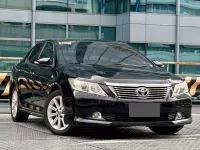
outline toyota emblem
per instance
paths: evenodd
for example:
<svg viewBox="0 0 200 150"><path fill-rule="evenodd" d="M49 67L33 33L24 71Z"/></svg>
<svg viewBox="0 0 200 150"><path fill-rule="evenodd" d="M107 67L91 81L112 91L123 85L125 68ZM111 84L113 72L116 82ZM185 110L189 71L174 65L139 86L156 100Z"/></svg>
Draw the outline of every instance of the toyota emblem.
<svg viewBox="0 0 200 150"><path fill-rule="evenodd" d="M149 94L149 90L145 87L139 87L137 90L137 94L139 98L145 99Z"/></svg>

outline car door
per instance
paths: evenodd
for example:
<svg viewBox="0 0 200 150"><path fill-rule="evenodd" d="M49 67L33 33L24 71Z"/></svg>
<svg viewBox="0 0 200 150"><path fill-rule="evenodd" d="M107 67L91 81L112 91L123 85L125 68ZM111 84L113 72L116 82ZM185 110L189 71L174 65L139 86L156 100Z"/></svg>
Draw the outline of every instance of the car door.
<svg viewBox="0 0 200 150"><path fill-rule="evenodd" d="M15 69L17 82L18 83L19 95L20 102L23 107L28 108L29 108L29 100L33 97L32 92L32 87L29 81L29 79L31 71L31 65L30 61L39 55L40 51L43 47L44 45L43 43L39 43L34 47L29 52L23 60L17 65Z"/></svg>
<svg viewBox="0 0 200 150"><path fill-rule="evenodd" d="M54 66L55 54L55 47L53 42L51 41L47 41L37 60L32 65L31 71L32 73L30 76L29 80L34 88L33 88L32 92L33 94L33 98L31 101L33 109L38 112L42 114L43 110L46 100L48 96L48 87L55 82L55 74L53 66ZM38 62L43 59L49 59L51 64L45 65L38 64Z"/></svg>

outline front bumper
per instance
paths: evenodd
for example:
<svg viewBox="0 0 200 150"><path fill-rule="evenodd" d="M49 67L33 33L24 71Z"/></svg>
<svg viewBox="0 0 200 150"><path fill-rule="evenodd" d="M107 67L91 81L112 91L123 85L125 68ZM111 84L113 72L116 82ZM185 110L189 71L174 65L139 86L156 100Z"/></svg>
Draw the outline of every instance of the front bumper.
<svg viewBox="0 0 200 150"><path fill-rule="evenodd" d="M110 97L106 97L93 95L77 91L74 91L74 100L75 104L74 107L74 115L73 119L74 123L81 125L94 125L123 126L164 126L183 125L192 123L191 110L192 104L191 97L186 94L185 97L183 94L180 99L172 100L171 99L160 101L148 101L144 102L125 101L118 99L114 99ZM140 103L147 103L145 102L152 103L159 103L160 107L160 117L129 117L129 104ZM96 120L91 116L95 112L99 112L102 114L103 120ZM179 120L175 120L177 112L181 112L184 117ZM66 117L65 119L66 123L68 121Z"/></svg>

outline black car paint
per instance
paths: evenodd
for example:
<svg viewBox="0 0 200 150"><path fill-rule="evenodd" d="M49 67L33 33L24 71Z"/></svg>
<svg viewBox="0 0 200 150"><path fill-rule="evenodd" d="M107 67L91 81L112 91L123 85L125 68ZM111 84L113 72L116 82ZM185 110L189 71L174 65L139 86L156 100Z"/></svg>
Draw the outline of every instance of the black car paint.
<svg viewBox="0 0 200 150"><path fill-rule="evenodd" d="M106 85L105 87L105 82L118 83L138 83L165 84L170 83L174 81L182 82L183 80L177 76L165 71L161 68L154 65L150 66L134 66L125 65L120 66L116 64L110 65L106 65L75 63L67 63L64 59L60 54L61 51L59 47L58 41L49 41L54 43L55 49L54 60L54 64L51 66L42 66L34 64L24 61L24 60L14 67L12 74L11 92L14 86L18 89L20 100L20 109L38 116L43 116L43 112L46 99L50 93L56 90L61 90L63 98L66 109L65 110L65 121L69 122L73 121L74 117L77 116L86 117L96 110L98 110L104 113L109 112L109 108L115 109L116 113L120 111L124 111L124 114L127 118L127 109L128 103L133 102L145 102L144 100L128 101L119 100L111 91ZM72 90L69 84L68 78L77 78L81 80L98 83L105 91L108 95L108 97L94 95ZM184 94L176 98L169 98L166 102L166 100L157 101L153 100L147 102L159 102L166 106L170 106L174 105L178 109L185 111L187 118L191 116L191 98L188 94ZM90 41L89 44L99 41ZM175 110L170 110L169 108L169 112L175 112ZM58 61L58 54L60 59L63 61ZM183 102L183 106L179 105Z"/></svg>

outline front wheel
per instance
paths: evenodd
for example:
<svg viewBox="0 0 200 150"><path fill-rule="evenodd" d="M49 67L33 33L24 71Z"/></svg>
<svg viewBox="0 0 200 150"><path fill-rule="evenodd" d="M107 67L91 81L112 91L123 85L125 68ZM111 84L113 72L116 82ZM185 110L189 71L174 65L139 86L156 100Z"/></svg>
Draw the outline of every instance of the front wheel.
<svg viewBox="0 0 200 150"><path fill-rule="evenodd" d="M62 97L61 92L57 90L57 91L54 92L50 94L45 105L44 111L44 115L45 123L48 128L53 134L60 135L67 135L70 131L72 127L70 124L66 124L64 121L64 115L65 117L64 110L64 105Z"/></svg>
<svg viewBox="0 0 200 150"><path fill-rule="evenodd" d="M153 126L149 127L152 131L158 134L165 135L171 135L176 133L180 131L183 127L184 126Z"/></svg>

